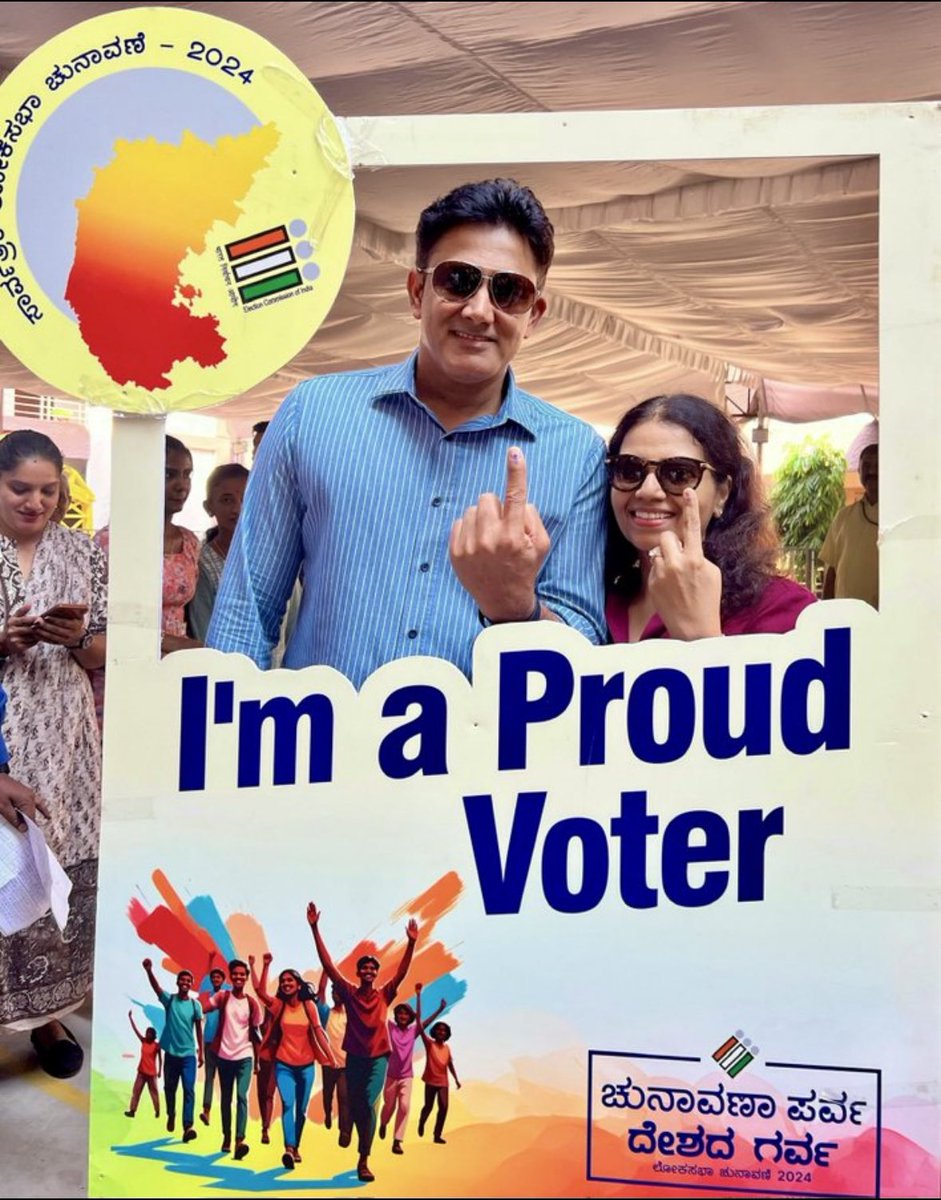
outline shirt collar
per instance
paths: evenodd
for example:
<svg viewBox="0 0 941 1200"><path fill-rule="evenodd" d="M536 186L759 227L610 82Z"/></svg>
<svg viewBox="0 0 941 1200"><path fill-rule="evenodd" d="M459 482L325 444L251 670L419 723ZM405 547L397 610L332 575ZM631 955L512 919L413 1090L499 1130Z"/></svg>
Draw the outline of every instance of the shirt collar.
<svg viewBox="0 0 941 1200"><path fill-rule="evenodd" d="M505 397L497 413L476 418L461 428L472 430L497 427L512 421L532 437L536 437L536 424L533 418L532 407L529 396L517 386L512 368L508 368ZM381 388L376 394L376 399L406 395L429 411L417 396L416 373L418 353L417 348L407 359L388 368Z"/></svg>

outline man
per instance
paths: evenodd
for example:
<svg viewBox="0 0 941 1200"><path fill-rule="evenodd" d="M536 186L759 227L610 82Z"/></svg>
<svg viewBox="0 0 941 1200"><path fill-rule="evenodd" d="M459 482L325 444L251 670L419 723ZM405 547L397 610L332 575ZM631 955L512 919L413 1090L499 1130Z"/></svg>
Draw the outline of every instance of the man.
<svg viewBox="0 0 941 1200"><path fill-rule="evenodd" d="M220 990L208 997L204 1005L205 1011L216 1010L221 1014L212 1047L216 1056L220 1087L220 1102L223 1134L222 1153L232 1151L232 1106L233 1088L236 1093L236 1130L234 1159L241 1160L249 1153L249 1147L245 1141L248 1112L248 1095L250 1083L255 1072L258 1035L261 1017L257 1002L244 991L249 977L249 967L245 962L235 959L228 964L231 991Z"/></svg>
<svg viewBox="0 0 941 1200"><path fill-rule="evenodd" d="M210 990L199 993L199 999L202 1009L206 1014L203 1031L205 1051L205 1066L202 1110L199 1117L203 1124L208 1126L213 1098L215 1076L218 1068L218 1059L212 1047L216 1037L220 1016L218 1010L209 1004L211 997L222 989L229 990L225 982L225 973L220 967L214 967L209 972ZM210 965L213 958L211 954Z"/></svg>
<svg viewBox="0 0 941 1200"><path fill-rule="evenodd" d="M322 975L317 995L318 1012L335 1061L335 1065L322 1064L322 1096L325 1129L332 1128L334 1094L337 1102L337 1114L340 1142L345 1146L350 1144L353 1125L350 1110L347 1087L346 1068L346 1057L343 1047L347 1026L347 1016L343 1001L335 985L331 985L332 1007L325 1003L326 986L329 978L325 970Z"/></svg>
<svg viewBox="0 0 941 1200"><path fill-rule="evenodd" d="M197 1135L193 1127L195 1107L195 1088L197 1067L203 1066L202 1009L197 999L190 994L194 985L193 974L187 970L181 970L177 976L177 994L171 995L162 989L152 970L152 960L145 958L142 964L150 984L166 1014L160 1045L164 1058L164 1086L167 1116L167 1132L174 1132L175 1126L177 1085L182 1081L183 1097L183 1142L193 1141Z"/></svg>
<svg viewBox="0 0 941 1200"><path fill-rule="evenodd" d="M447 658L469 675L473 643L482 623L557 619L597 642L604 639L602 575L606 495L602 441L588 426L517 388L509 363L547 311L542 292L554 249L552 225L532 192L507 179L461 186L426 209L418 220L416 266L407 275L410 312L420 323L419 350L403 364L311 379L290 393L271 423L252 474L207 638L213 648L244 653L266 668L278 639L282 613L300 568L306 581L300 613L283 665L332 664L357 685L386 661L419 654Z"/></svg>
<svg viewBox="0 0 941 1200"><path fill-rule="evenodd" d="M358 1179L368 1183L376 1178L367 1164L377 1124L376 1106L383 1089L391 1048L387 1027L388 1009L407 974L414 952L418 931L417 922L412 918L406 927L407 945L394 977L379 989L374 986L381 965L371 954L360 957L355 966L360 985L356 987L340 974L324 944L319 927L320 912L312 902L307 906L307 917L321 963L346 1008L347 1025L342 1047L346 1057L347 1095L352 1119L358 1134ZM351 1141L350 1134L341 1130L340 1145L346 1147Z"/></svg>
<svg viewBox="0 0 941 1200"><path fill-rule="evenodd" d="M869 444L860 454L858 472L864 495L855 503L841 510L834 519L820 552L820 557L827 565L823 589L823 599L850 597L863 600L878 609L878 491L879 487L878 444Z"/></svg>

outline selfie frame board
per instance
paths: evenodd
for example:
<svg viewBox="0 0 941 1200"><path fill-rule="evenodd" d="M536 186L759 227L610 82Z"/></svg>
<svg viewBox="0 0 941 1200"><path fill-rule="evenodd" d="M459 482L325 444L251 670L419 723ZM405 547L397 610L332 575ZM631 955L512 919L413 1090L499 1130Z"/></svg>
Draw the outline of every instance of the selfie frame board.
<svg viewBox="0 0 941 1200"><path fill-rule="evenodd" d="M433 165L612 161L782 157L878 156L880 161L879 225L880 384L885 410L880 427L882 477L880 567L885 582L883 612L930 613L941 584L941 560L925 552L925 542L938 538L941 519L941 478L936 467L941 443L941 383L941 347L932 336L941 326L941 284L933 265L941 255L941 169L937 155L941 142L941 114L936 103L911 104L529 114L340 118L349 140L354 170ZM139 610L140 597L159 594L161 563L159 548L161 489L140 489L140 478L161 480L163 419L125 416L115 422L113 447L115 564L111 567L109 655L126 662L151 660L157 633ZM918 438L906 437L896 413L917 424ZM926 700L938 695L931 679L925 678Z"/></svg>
<svg viewBox="0 0 941 1200"><path fill-rule="evenodd" d="M880 444L880 612L849 601L811 607L794 633L780 638L743 638L611 648L636 664L752 662L760 644L778 667L787 649L806 654L824 625L850 626L861 656L853 687L854 757L842 773L836 756L818 758L811 800L830 803L819 842L808 831L808 813L792 813L814 888L830 888L821 922L843 909L849 945L872 943L882 959L898 956L899 977L872 976L859 964L852 1057L810 1057L781 1044L767 1068L850 1072L881 1081L880 1064L891 1059L896 1075L916 1081L927 1112L937 1118L939 963L937 930L939 841L938 713L941 708L938 597L941 593L941 404L941 115L936 104L342 119L356 170L465 163L467 179L478 176L473 164L556 163L576 169L578 162L879 156ZM300 698L314 684L344 712L359 704L363 725L379 725L385 686L408 678L433 684L452 697L455 725L491 736L494 724L460 692L455 668L430 659L403 660L380 668L355 697L349 683L326 667L258 676L246 664L196 650L156 663L159 607L139 598L160 596L160 532L163 420L123 417L114 423L114 499L104 797L103 881L99 920L128 894L107 878L158 818L208 840L215 829L192 795L171 795L171 725L182 743L184 715L148 713L150 691L165 698L191 672ZM777 760L709 763L695 747L689 761L665 767L652 794L699 795L761 796L777 787ZM479 639L473 689L496 687L492 654L509 647L567 649L574 662L588 662L573 633L537 627L492 629ZM821 1190L821 1182L785 1180L773 1187L712 1185L712 1190L811 1195L902 1195L925 1184L887 1172L877 1143L874 1178L852 1190ZM587 1051L594 1064L630 1051L636 1063L662 1056L674 1081L691 1043L679 1035L698 1014L678 1016L672 1044L637 1044L629 1022L620 1045L604 1033ZM368 816L379 835L400 836L415 855L416 894L438 860L403 812L394 827L381 806L397 794L379 780ZM879 863L860 887L826 871L827 849L844 844L869 864L884 827L888 855L901 847L911 860ZM93 1095L92 1195L127 1195L106 1156L102 1106ZM583 1107L581 1142L569 1195L592 1189L586 1180L617 1180L628 1195L639 1180L611 1173L610 1158L594 1159L590 1136L586 1163ZM599 776L564 768L570 813L590 812ZM350 815L329 798L318 806L324 838L353 836ZM116 1017L110 1026L96 1003L96 1069L101 1073L120 1031ZM464 1195L441 1157L441 1174L410 1182L436 1195ZM173 862L153 862L198 881L201 860L188 839ZM337 741L334 769L361 783L358 748ZM842 1034L832 978L823 980L820 1020ZM787 995L768 996L769 1028L789 1036ZM472 752L457 746L450 771L474 791ZM207 793L221 799L226 765L209 754ZM505 916L486 926L498 958L511 935ZM789 936L786 907L780 900L765 913L771 930ZM652 944L684 927L660 912ZM656 999L637 991L631 1008L640 1025ZM331 931L343 910L344 882L334 880ZM376 863L376 887L390 894L392 865ZM809 957L799 987L812 991L819 981ZM409 803L421 808L432 793L417 780ZM924 1036L916 1048L906 1022L915 1011ZM624 918L624 939L637 940L637 912ZM739 926L760 938L762 927L752 911ZM658 1183L692 1196L703 1184ZM532 1194L528 1175L512 1190L492 1194ZM99 925L99 970L121 940L104 950ZM280 879L299 923L292 880ZM716 967L724 987L738 966ZM529 786L529 776L516 776L503 789ZM618 926L608 916L598 927L617 936ZM495 777L483 776L479 788L496 792ZM537 736L532 743L551 757L550 742ZM588 948L569 946L573 960L582 961ZM691 930L701 911L680 913ZM542 946L548 936L528 908ZM470 855L462 847L454 856L465 869ZM866 772L887 789L876 796ZM476 984L486 978L478 952ZM924 1153L937 1155L936 1133ZM877 770L882 752L893 769ZM913 933L900 936L909 913ZM922 956L910 962L916 937ZM572 1005L581 1002L575 978Z"/></svg>

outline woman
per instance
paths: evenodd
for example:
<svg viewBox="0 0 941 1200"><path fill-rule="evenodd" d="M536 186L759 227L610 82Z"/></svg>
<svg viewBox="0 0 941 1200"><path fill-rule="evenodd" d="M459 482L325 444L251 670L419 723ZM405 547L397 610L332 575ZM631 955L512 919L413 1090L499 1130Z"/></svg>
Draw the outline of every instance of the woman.
<svg viewBox="0 0 941 1200"><path fill-rule="evenodd" d="M205 640L221 576L240 512L249 473L245 467L237 463L228 463L214 469L207 482L207 492L204 507L208 515L216 520L216 526L207 532L206 539L199 553L197 587L188 611L190 627L195 637L201 641Z"/></svg>
<svg viewBox="0 0 941 1200"><path fill-rule="evenodd" d="M264 976L256 994L270 1011L272 1020L258 1055L274 1044L275 1077L282 1104L282 1125L285 1148L281 1163L288 1170L293 1170L295 1163L301 1162L299 1147L314 1078L314 1066L316 1061L337 1066L319 1018L312 990L296 970L288 969L279 973L279 986L275 999L271 998L264 986Z"/></svg>
<svg viewBox="0 0 941 1200"><path fill-rule="evenodd" d="M732 422L716 407L700 397L683 395L655 396L625 413L610 440L607 468L611 488L606 572L608 625L613 642L632 642L661 636L685 640L732 634L787 631L793 628L799 613L815 599L809 591L777 573L778 547L754 465Z"/></svg>
<svg viewBox="0 0 941 1200"><path fill-rule="evenodd" d="M198 573L199 541L195 533L174 523L174 517L182 510L191 491L193 464L192 456L186 446L176 438L168 435L165 440L165 464L162 599L162 629L161 652L165 654L181 649L198 647L202 644L188 635L185 610L195 593ZM109 550L110 531L107 527L99 531L95 539L106 554Z"/></svg>
<svg viewBox="0 0 941 1200"><path fill-rule="evenodd" d="M65 940L50 916L0 943L0 1022L18 1030L28 1030L44 1070L60 1078L76 1074L83 1062L83 1051L60 1018L80 1006L91 984L100 803L100 753L91 687L85 669L99 667L105 657L106 566L103 554L86 536L51 521L59 499L62 457L54 443L40 432L14 431L0 441L0 577L10 599L11 615L0 641L3 686L9 699L5 732L15 775L42 798L51 813L43 828L47 842L71 878L70 914Z"/></svg>

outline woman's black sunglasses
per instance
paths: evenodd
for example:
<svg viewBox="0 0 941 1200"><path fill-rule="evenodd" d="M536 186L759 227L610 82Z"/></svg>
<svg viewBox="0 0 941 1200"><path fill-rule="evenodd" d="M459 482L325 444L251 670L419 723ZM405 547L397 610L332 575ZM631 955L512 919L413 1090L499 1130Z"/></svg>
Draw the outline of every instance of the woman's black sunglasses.
<svg viewBox="0 0 941 1200"><path fill-rule="evenodd" d="M665 493L676 496L682 495L686 488L698 489L705 471L712 471L715 475L720 474L709 463L686 457L673 457L657 461L645 461L634 455L609 455L605 461L610 486L617 490L631 492L640 488L649 473L653 471L661 488Z"/></svg>

